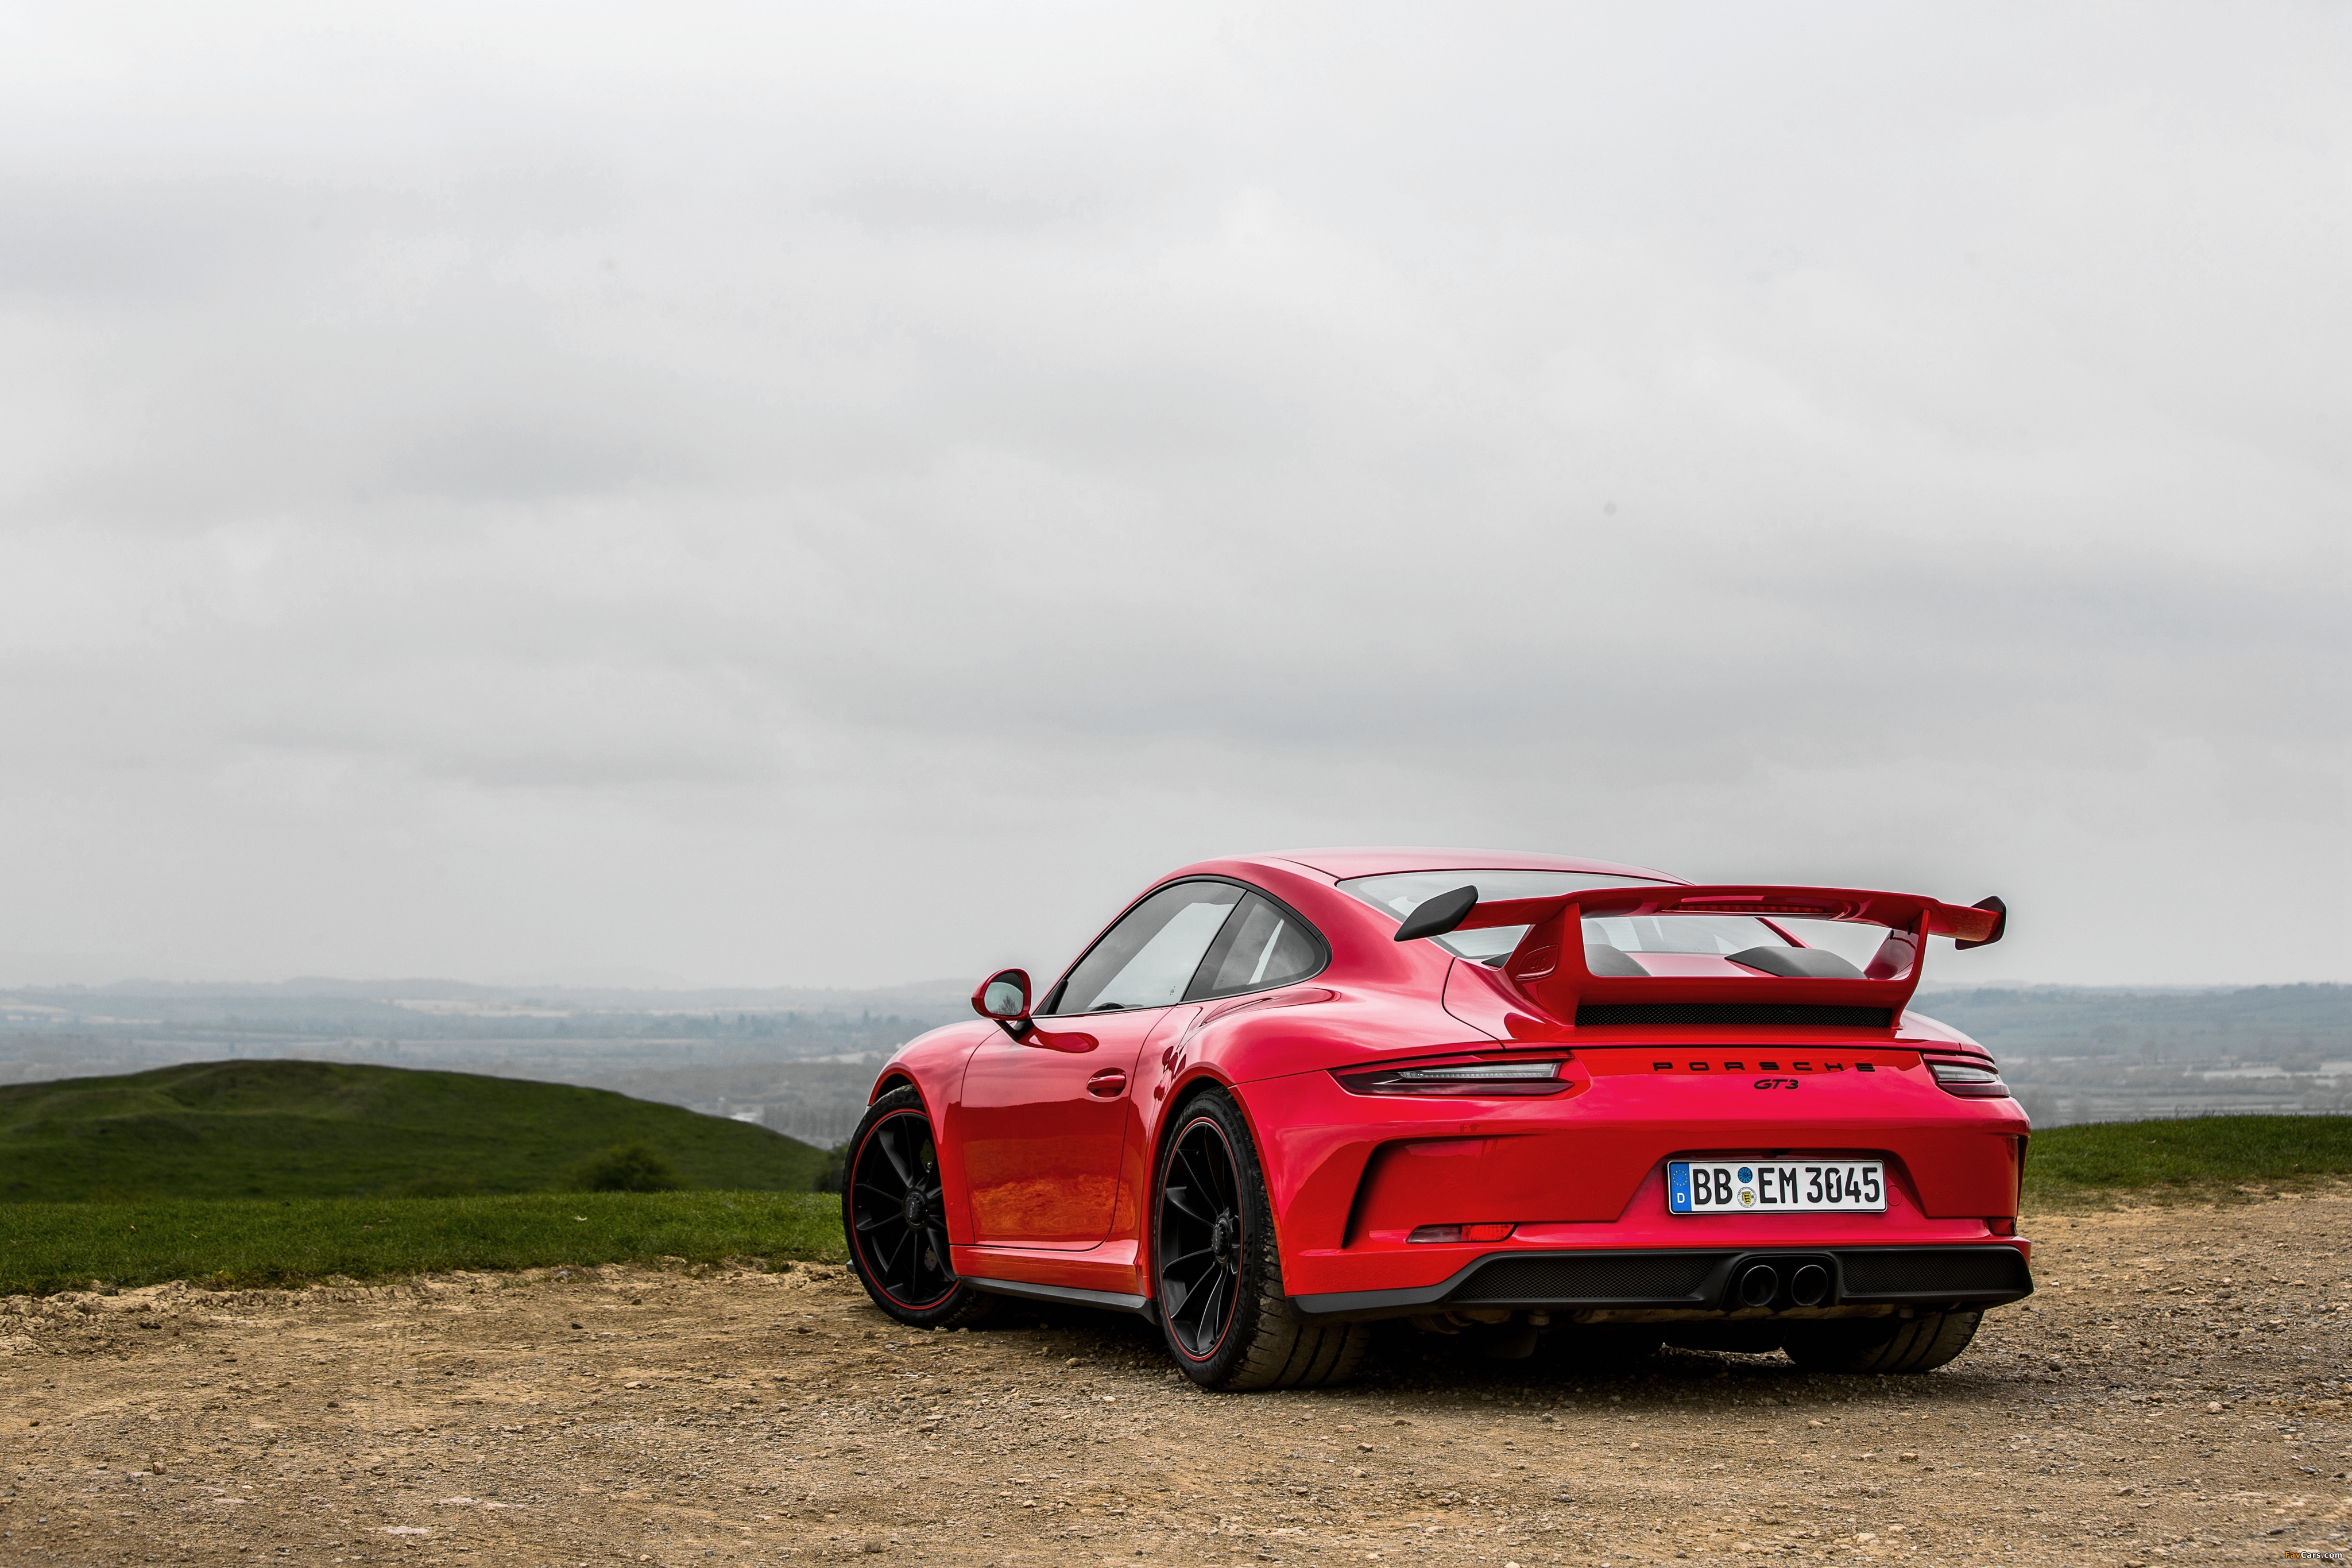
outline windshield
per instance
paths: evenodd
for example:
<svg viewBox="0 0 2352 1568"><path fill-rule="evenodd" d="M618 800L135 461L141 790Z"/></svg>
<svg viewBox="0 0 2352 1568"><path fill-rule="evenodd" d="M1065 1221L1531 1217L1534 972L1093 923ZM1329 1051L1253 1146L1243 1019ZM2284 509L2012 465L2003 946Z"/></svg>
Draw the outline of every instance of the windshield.
<svg viewBox="0 0 2352 1568"><path fill-rule="evenodd" d="M1401 921L1423 901L1465 885L1476 886L1482 901L1541 897L1601 887L1672 885L1649 879L1591 873L1466 868L1362 877L1340 881L1339 888ZM1584 943L1612 946L1622 952L1727 955L1759 946L1783 946L1792 945L1763 921L1752 917L1709 915L1674 915L1583 920ZM1497 963L1513 950L1528 927L1518 925L1455 932L1433 939L1456 956L1485 963Z"/></svg>

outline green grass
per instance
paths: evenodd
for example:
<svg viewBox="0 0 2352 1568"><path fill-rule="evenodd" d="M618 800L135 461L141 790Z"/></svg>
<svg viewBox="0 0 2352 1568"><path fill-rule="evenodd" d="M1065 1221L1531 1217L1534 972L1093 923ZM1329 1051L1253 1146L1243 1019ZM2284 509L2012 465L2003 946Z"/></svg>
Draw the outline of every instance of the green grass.
<svg viewBox="0 0 2352 1568"><path fill-rule="evenodd" d="M824 1167L824 1152L763 1128L597 1090L470 1074L276 1060L197 1063L128 1075L0 1087L0 1202L76 1202L169 1197L290 1199L396 1195L439 1196L559 1191L574 1185L584 1164L616 1143L643 1142L693 1188L808 1191Z"/></svg>
<svg viewBox="0 0 2352 1568"><path fill-rule="evenodd" d="M2272 1189L2308 1187L2352 1174L2352 1116L2231 1116L2066 1126L2036 1133L2032 1137L2024 1184L2027 1205L2062 1205L2126 1193L2137 1197L2222 1199L2244 1197L2243 1187Z"/></svg>
<svg viewBox="0 0 2352 1568"><path fill-rule="evenodd" d="M668 1193L546 1194L489 1197L35 1204L0 1205L0 1294L42 1293L100 1283L127 1289L177 1279L215 1287L297 1284L338 1276L362 1281L456 1270L505 1270L680 1259L698 1264L731 1257L837 1260L845 1257L838 1196L802 1193L698 1191Z"/></svg>

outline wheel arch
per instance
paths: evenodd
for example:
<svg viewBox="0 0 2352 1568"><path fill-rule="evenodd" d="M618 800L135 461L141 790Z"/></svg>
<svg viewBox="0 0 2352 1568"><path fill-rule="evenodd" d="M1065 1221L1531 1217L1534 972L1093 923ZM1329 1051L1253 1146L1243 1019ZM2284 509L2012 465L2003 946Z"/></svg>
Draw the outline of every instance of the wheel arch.
<svg viewBox="0 0 2352 1568"><path fill-rule="evenodd" d="M925 1105L926 1115L929 1113L929 1100L914 1076L904 1069L894 1067L884 1071L877 1081L869 1094L867 1103L869 1107L885 1096L901 1088L913 1090Z"/></svg>
<svg viewBox="0 0 2352 1568"><path fill-rule="evenodd" d="M1254 1119L1234 1085L1207 1065L1202 1063L1169 1090L1167 1103L1152 1130L1146 1179L1156 1189L1160 1160L1170 1136L1192 1103L1208 1092L1221 1091L1239 1107L1259 1158L1263 1161L1263 1143Z"/></svg>

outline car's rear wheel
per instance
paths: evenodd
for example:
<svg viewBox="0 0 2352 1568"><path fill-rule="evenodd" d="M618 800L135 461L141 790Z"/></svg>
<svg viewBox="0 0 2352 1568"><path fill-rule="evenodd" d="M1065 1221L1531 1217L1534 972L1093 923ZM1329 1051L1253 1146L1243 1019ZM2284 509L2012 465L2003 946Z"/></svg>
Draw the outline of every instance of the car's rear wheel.
<svg viewBox="0 0 2352 1568"><path fill-rule="evenodd" d="M1369 1324L1313 1324L1286 1297L1264 1179L1245 1122L1229 1096L1213 1089L1185 1103L1163 1141L1153 1190L1152 1257L1158 1313L1169 1350L1188 1376L1203 1387L1229 1390L1316 1386L1339 1382L1358 1369L1372 1339Z"/></svg>
<svg viewBox="0 0 2352 1568"><path fill-rule="evenodd" d="M851 1139L843 1186L844 1226L852 1267L878 1307L902 1323L923 1328L961 1326L976 1322L990 1312L997 1299L975 1291L952 1272L936 1144L919 1096L912 1088L900 1088L875 1101Z"/></svg>
<svg viewBox="0 0 2352 1568"><path fill-rule="evenodd" d="M1788 1324L1782 1348L1791 1360L1810 1372L1857 1374L1914 1374L1927 1372L1952 1361L1969 1346L1982 1317L1979 1309L1958 1309L1919 1314L1911 1318L1883 1317L1794 1322Z"/></svg>

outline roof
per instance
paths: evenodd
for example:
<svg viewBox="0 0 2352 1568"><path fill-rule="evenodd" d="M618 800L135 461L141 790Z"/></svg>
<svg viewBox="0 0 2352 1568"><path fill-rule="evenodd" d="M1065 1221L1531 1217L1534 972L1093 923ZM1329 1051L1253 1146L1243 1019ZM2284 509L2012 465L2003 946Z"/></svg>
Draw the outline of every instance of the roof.
<svg viewBox="0 0 2352 1568"><path fill-rule="evenodd" d="M1684 880L1655 870L1617 862L1568 856L1469 849L1390 847L1343 847L1278 852L1234 858L1265 862L1286 862L1340 879L1407 872L1453 870L1553 871L1674 882Z"/></svg>

